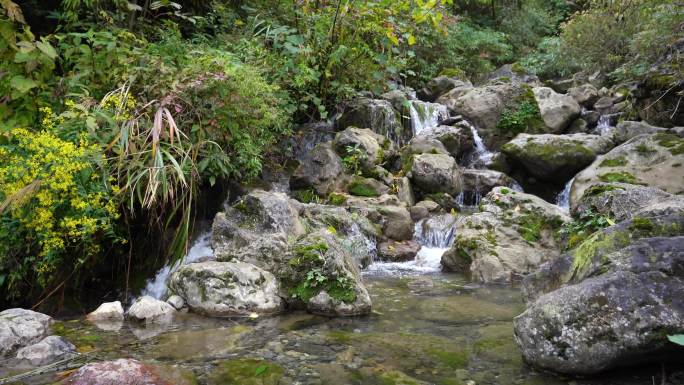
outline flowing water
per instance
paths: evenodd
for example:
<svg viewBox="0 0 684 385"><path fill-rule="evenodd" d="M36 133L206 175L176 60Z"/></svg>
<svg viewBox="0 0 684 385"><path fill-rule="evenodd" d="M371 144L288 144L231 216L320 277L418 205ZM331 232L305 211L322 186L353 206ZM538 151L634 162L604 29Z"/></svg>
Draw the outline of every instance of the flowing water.
<svg viewBox="0 0 684 385"><path fill-rule="evenodd" d="M409 111L412 133L414 137L421 133L425 129L433 128L438 126L440 122L448 117L447 107L441 104L424 102L416 100L409 101Z"/></svg>
<svg viewBox="0 0 684 385"><path fill-rule="evenodd" d="M478 168L482 168L489 163L495 154L487 149L478 131L474 125L466 120L463 120L462 123L466 125L470 130L473 137L473 141L475 148L470 161L470 167Z"/></svg>
<svg viewBox="0 0 684 385"><path fill-rule="evenodd" d="M566 211L569 211L569 205L571 188L575 178L573 178L567 182L562 190L558 194L556 198L556 205L557 205Z"/></svg>

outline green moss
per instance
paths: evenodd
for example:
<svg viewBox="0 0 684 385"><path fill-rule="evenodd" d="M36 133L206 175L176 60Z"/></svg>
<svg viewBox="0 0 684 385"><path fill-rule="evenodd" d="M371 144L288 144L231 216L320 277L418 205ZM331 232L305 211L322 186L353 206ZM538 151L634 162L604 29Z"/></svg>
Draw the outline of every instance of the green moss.
<svg viewBox="0 0 684 385"><path fill-rule="evenodd" d="M349 185L347 189L349 193L356 196L367 197L378 197L380 194L366 179L355 177Z"/></svg>
<svg viewBox="0 0 684 385"><path fill-rule="evenodd" d="M539 132L543 131L544 123L541 117L540 111L531 87L525 87L521 95L516 98L512 104L504 110L497 124L497 129L508 136L513 136L522 132Z"/></svg>
<svg viewBox="0 0 684 385"><path fill-rule="evenodd" d="M438 360L441 364L449 368L454 369L458 369L467 367L469 360L469 354L465 350L459 351L449 351L434 349L430 349L432 350L428 350L428 354L432 356Z"/></svg>
<svg viewBox="0 0 684 385"><path fill-rule="evenodd" d="M645 218L636 217L632 219L632 223L630 224L629 228L634 231L646 232L650 232L654 230L655 226L651 219Z"/></svg>
<svg viewBox="0 0 684 385"><path fill-rule="evenodd" d="M279 365L275 363L267 361L252 359L240 359L225 362L219 365L212 371L208 378L208 385L275 385L279 384L284 374L284 369Z"/></svg>
<svg viewBox="0 0 684 385"><path fill-rule="evenodd" d="M515 74L519 75L523 75L527 72L526 71L524 67L521 63L517 62L516 62L511 65L511 69Z"/></svg>
<svg viewBox="0 0 684 385"><path fill-rule="evenodd" d="M307 190L297 190L292 192L292 196L297 200L303 203L320 203L320 198L317 194L312 188Z"/></svg>
<svg viewBox="0 0 684 385"><path fill-rule="evenodd" d="M618 167L623 166L627 164L626 158L624 157L620 157L616 158L610 159L605 159L600 163L599 167Z"/></svg>
<svg viewBox="0 0 684 385"><path fill-rule="evenodd" d="M539 215L531 214L525 214L519 218L518 223L517 229L519 233L526 241L530 243L534 243L540 240L541 236L541 232L544 227L546 223L545 219Z"/></svg>
<svg viewBox="0 0 684 385"><path fill-rule="evenodd" d="M444 68L440 73L441 76L443 76L460 79L461 80L467 80L467 76L466 72L461 69L457 68Z"/></svg>
<svg viewBox="0 0 684 385"><path fill-rule="evenodd" d="M677 155L684 154L684 139L674 134L670 133L658 133L653 137L660 146L668 148L673 155Z"/></svg>
<svg viewBox="0 0 684 385"><path fill-rule="evenodd" d="M603 184L599 185L593 185L586 189L583 195L589 197L593 196L597 196L602 194L606 192L617 190L623 190L625 189L621 187L608 184Z"/></svg>
<svg viewBox="0 0 684 385"><path fill-rule="evenodd" d="M329 249L328 244L321 240L320 242L308 245L300 246L296 247L294 250L295 257L289 261L289 265L294 267L303 265L310 266L319 266L324 260L323 256Z"/></svg>
<svg viewBox="0 0 684 385"><path fill-rule="evenodd" d="M627 172L622 171L620 172L612 172L600 175L599 179L604 182L613 183L615 182L633 184L642 184L638 179L631 174Z"/></svg>
<svg viewBox="0 0 684 385"><path fill-rule="evenodd" d="M635 148L638 153L644 156L655 152L655 150L654 149L649 147L645 144L641 143L643 144L640 144Z"/></svg>
<svg viewBox="0 0 684 385"><path fill-rule="evenodd" d="M352 341L353 333L342 330L332 330L328 332L327 333L327 338L333 341L334 342L341 344L347 344Z"/></svg>
<svg viewBox="0 0 684 385"><path fill-rule="evenodd" d="M672 164L673 169L674 168L677 168L682 166L682 163L676 163Z"/></svg>
<svg viewBox="0 0 684 385"><path fill-rule="evenodd" d="M500 190L501 194L506 195L511 191L507 188L501 188Z"/></svg>
<svg viewBox="0 0 684 385"><path fill-rule="evenodd" d="M336 205L338 206L346 204L347 198L345 195L336 193L330 193L328 197L328 203L332 205Z"/></svg>

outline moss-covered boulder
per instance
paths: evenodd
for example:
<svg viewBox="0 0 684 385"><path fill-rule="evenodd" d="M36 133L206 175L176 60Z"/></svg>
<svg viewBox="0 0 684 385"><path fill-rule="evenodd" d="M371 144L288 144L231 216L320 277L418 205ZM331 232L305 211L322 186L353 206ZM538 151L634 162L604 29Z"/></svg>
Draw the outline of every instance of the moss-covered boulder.
<svg viewBox="0 0 684 385"><path fill-rule="evenodd" d="M647 134L654 134L668 132L667 128L653 126L645 122L637 121L622 121L617 123L614 127L609 127L603 134L612 138L615 143L621 144L637 136Z"/></svg>
<svg viewBox="0 0 684 385"><path fill-rule="evenodd" d="M560 254L560 245L557 237L557 231L563 223L569 221L569 217L559 208L533 195L517 192L505 187L496 187L482 201L479 212L469 216L459 217L456 223L455 238L453 245L441 258L444 269L469 274L474 281L487 282L500 282L519 281L525 275L535 270L543 263L557 258Z"/></svg>
<svg viewBox="0 0 684 385"><path fill-rule="evenodd" d="M400 116L394 109L391 102L387 100L366 98L358 98L352 100L343 106L343 111L337 121L338 127L343 130L350 126L369 129L388 138L394 143L398 145L403 145L410 138L411 134L410 130L405 130L401 122Z"/></svg>
<svg viewBox="0 0 684 385"><path fill-rule="evenodd" d="M594 374L617 366L651 361L656 357L664 357L682 354L667 340L667 335L681 332L684 328L684 271L681 266L684 259L684 215L678 214L649 217L635 217L599 231L562 257L544 266L537 272L525 278L523 288L524 297L529 301L527 310L515 319L516 340L527 362L542 369L571 374Z"/></svg>
<svg viewBox="0 0 684 385"><path fill-rule="evenodd" d="M377 197L390 192L389 187L380 181L375 179L358 176L355 176L349 180L345 190L351 195L363 197Z"/></svg>
<svg viewBox="0 0 684 385"><path fill-rule="evenodd" d="M571 189L570 200L570 207L574 209L587 189L600 182L613 183L626 183L636 185L644 185L660 189L671 194L681 194L684 190L684 139L670 133L658 133L647 135L640 135L613 149L609 152L597 158L590 166L576 175Z"/></svg>
<svg viewBox="0 0 684 385"><path fill-rule="evenodd" d="M386 155L393 151L394 146L385 136L378 134L367 128L359 128L351 126L336 134L333 144L334 149L342 158L349 172L353 174L360 172L367 171L384 162Z"/></svg>
<svg viewBox="0 0 684 385"><path fill-rule="evenodd" d="M544 134L539 135L519 134L516 138L502 146L501 150L515 167L522 169L528 175L540 181L561 184L572 178L575 174L593 162L597 155L605 153L613 147L613 142L609 139L601 136L584 134L558 135Z"/></svg>
<svg viewBox="0 0 684 385"><path fill-rule="evenodd" d="M293 244L291 256L286 269L282 276L282 281L290 296L288 301L295 306L302 305L311 313L332 316L348 316L366 314L371 311L371 300L368 292L362 282L356 262L334 233L328 230L321 230L301 237Z"/></svg>
<svg viewBox="0 0 684 385"><path fill-rule="evenodd" d="M473 136L469 127L463 124L457 124L453 126L441 125L424 129L411 141L412 143L416 140L435 140L442 144L447 153L456 159L462 159L473 150ZM425 153L429 151L415 151L415 153Z"/></svg>
<svg viewBox="0 0 684 385"><path fill-rule="evenodd" d="M472 86L468 80L458 78L445 76L438 76L427 83L424 88L417 91L417 97L424 101L433 102L446 93L456 88L468 85Z"/></svg>

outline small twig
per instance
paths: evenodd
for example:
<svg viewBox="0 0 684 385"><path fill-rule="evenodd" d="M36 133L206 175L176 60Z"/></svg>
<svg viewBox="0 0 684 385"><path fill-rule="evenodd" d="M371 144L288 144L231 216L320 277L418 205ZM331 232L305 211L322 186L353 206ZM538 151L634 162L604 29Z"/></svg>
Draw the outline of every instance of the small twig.
<svg viewBox="0 0 684 385"><path fill-rule="evenodd" d="M682 97L681 96L678 100L677 105L676 105L672 115L671 115L670 119L673 119L678 110L680 103L682 99Z"/></svg>

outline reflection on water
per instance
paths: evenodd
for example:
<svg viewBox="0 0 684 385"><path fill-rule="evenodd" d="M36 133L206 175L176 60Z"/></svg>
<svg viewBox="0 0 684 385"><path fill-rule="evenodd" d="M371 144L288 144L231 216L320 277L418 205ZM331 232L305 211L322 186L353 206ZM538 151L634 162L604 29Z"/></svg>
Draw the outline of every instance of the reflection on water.
<svg viewBox="0 0 684 385"><path fill-rule="evenodd" d="M472 285L460 276L435 273L429 276L395 277L367 275L365 279L373 297L374 313L366 317L332 319L299 312L270 318L248 319L212 319L189 314L180 315L174 324L142 340L138 338L140 328L127 324L118 331L101 330L78 322L66 322L57 329L84 351L93 351L101 359L129 357L157 364L173 365L192 371L200 384L262 384L254 381L255 368L269 367L269 375L263 383L284 384L448 384L505 384L556 385L572 383L578 385L627 385L648 384L657 371L646 373L611 374L612 379L568 380L534 372L524 366L514 341L512 318L524 310L518 288ZM55 377L32 378L27 384L49 384Z"/></svg>

